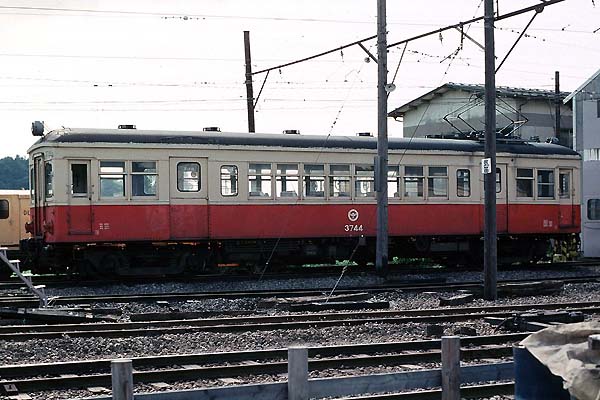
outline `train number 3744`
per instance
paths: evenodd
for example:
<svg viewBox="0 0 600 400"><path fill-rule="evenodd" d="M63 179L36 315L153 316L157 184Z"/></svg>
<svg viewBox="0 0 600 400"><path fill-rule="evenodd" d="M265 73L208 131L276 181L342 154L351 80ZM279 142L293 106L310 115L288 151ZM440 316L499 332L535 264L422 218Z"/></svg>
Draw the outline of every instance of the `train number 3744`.
<svg viewBox="0 0 600 400"><path fill-rule="evenodd" d="M363 225L361 224L348 224L344 225L344 231L347 232L362 232L363 230Z"/></svg>

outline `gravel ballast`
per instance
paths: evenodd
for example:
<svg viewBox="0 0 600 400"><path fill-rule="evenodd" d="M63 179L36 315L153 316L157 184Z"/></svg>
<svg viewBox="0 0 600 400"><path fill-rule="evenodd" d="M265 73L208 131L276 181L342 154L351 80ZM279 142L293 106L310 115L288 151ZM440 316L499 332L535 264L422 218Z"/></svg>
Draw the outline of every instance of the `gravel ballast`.
<svg viewBox="0 0 600 400"><path fill-rule="evenodd" d="M362 325L319 328L232 333L202 332L145 337L115 338L81 338L64 336L59 339L34 339L23 342L0 341L0 357L2 365L112 358L120 358L208 352L228 352L246 350L285 348L291 345L317 346L419 340L425 339L426 324L410 323L405 324L367 323ZM292 280L209 283L172 283L141 285L121 285L86 288L48 289L51 295L67 296L101 294L168 293L179 292L284 289L297 288L332 287L337 278L293 279ZM134 314L140 313L181 312L218 312L241 311L250 315L256 314L257 298L218 299L162 303L121 303L91 304L92 307L117 307L123 312L119 319L126 321ZM600 283L591 282L583 284L566 284L562 293L557 295L504 298L494 302L477 299L464 306L477 307L500 305L600 301ZM428 293L391 291L374 295L372 300L389 301L391 310L429 309L439 308L439 297L457 294L453 292ZM532 271L501 271L498 279L541 278L549 275L555 277L590 275L594 272L587 268L570 271L535 271L535 277ZM62 399L93 396L88 390L30 393L33 399ZM444 323L445 334L453 334L458 327L465 325L476 329L478 335L495 334L495 328L482 321L463 323ZM400 371L402 367L369 368L338 371L323 371L314 376L333 376L337 373L348 374L382 373ZM199 382L183 382L171 384L170 390L174 390L231 384L217 379ZM381 283L380 278L372 276L344 278L340 287ZM238 377L239 383L254 383L284 380L285 376ZM448 276L448 282L480 279L480 273L468 272ZM269 315L283 315L289 312L268 309L260 313ZM149 384L135 388L144 391L158 390ZM417 278L412 274L410 280Z"/></svg>

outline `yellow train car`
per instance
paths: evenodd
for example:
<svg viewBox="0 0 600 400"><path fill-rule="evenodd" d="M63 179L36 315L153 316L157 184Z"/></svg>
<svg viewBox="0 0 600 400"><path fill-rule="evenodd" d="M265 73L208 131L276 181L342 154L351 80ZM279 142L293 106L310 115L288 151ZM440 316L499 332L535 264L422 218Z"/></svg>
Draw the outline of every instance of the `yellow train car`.
<svg viewBox="0 0 600 400"><path fill-rule="evenodd" d="M25 223L29 222L30 204L30 194L28 190L0 190L0 247L7 247L11 250L18 250L20 240L31 236L25 230Z"/></svg>
<svg viewBox="0 0 600 400"><path fill-rule="evenodd" d="M11 258L19 252L19 243L21 239L29 238L30 236L25 229L25 224L29 222L30 206L30 194L28 190L0 190L0 247L4 247L8 248ZM0 265L0 276L6 276L8 273L8 269L5 265Z"/></svg>

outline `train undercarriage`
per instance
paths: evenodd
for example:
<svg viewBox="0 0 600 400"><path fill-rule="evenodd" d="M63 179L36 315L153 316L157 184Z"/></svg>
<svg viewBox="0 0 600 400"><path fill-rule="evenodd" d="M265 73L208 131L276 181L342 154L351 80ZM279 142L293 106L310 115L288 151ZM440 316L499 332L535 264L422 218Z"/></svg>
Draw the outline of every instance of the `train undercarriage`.
<svg viewBox="0 0 600 400"><path fill-rule="evenodd" d="M69 244L45 244L35 239L24 240L21 244L22 252L27 255L22 260L25 268L35 273L70 273L88 277L167 275L214 273L227 269L243 270L252 273L273 272L288 265L325 264L345 260L352 261L365 268L375 259L375 238L371 237L353 238L291 239L159 242ZM414 237L389 237L389 261L413 258L426 258L443 265L466 265L475 267L483 265L483 241L482 237L462 236L449 236L433 237L418 236ZM498 264L531 263L552 259L558 252L564 260L577 254L579 244L578 235L572 234L550 236L498 235Z"/></svg>

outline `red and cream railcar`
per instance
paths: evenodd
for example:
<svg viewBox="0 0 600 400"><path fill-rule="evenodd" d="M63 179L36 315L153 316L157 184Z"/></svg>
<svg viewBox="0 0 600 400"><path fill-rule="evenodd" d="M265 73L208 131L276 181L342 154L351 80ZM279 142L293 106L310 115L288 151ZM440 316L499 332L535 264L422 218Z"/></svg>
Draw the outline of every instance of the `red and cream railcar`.
<svg viewBox="0 0 600 400"><path fill-rule="evenodd" d="M240 134L210 131L197 132L79 129L62 129L48 133L29 149L32 193L31 231L34 237L22 245L31 253L38 271L60 271L67 267L88 272L115 272L119 274L176 273L219 263L252 264L283 262L300 263L350 258L366 263L372 258L376 225L373 158L376 153L375 137L302 136L295 134ZM433 139L390 139L388 176L390 256L468 257L476 261L482 252L483 210L483 190L480 161L483 156L483 144L476 141ZM567 240L580 231L579 194L580 157L573 150L550 144L515 142L498 144L497 194L499 246L499 257L517 256L529 259L545 255L549 240Z"/></svg>

